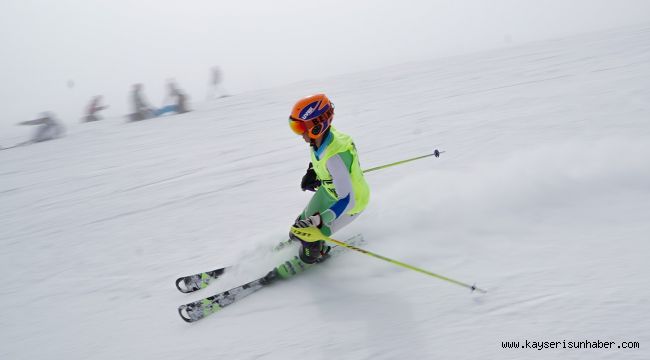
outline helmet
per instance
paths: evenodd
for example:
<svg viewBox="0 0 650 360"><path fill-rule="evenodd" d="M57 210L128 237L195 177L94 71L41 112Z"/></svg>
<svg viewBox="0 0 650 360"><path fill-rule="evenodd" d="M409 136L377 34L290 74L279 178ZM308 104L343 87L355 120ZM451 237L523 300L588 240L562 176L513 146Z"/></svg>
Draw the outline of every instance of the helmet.
<svg viewBox="0 0 650 360"><path fill-rule="evenodd" d="M330 126L334 115L334 106L325 94L315 94L299 100L293 107L289 120L289 124L291 128L296 134L301 135L307 132L310 139L316 139L323 135Z"/></svg>

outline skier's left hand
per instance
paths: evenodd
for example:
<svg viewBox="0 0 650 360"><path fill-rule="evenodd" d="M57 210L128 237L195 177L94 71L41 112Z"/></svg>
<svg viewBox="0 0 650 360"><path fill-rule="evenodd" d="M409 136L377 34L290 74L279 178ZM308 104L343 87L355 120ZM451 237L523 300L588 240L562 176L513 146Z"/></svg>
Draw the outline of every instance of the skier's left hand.
<svg viewBox="0 0 650 360"><path fill-rule="evenodd" d="M319 180L311 162L310 162L306 173L303 177L301 183L301 189L304 191L308 191L315 192L321 184L321 181Z"/></svg>
<svg viewBox="0 0 650 360"><path fill-rule="evenodd" d="M316 214L311 216L307 218L302 220L298 220L294 223L294 227L299 228L316 227L320 227L320 226L322 222L320 214Z"/></svg>

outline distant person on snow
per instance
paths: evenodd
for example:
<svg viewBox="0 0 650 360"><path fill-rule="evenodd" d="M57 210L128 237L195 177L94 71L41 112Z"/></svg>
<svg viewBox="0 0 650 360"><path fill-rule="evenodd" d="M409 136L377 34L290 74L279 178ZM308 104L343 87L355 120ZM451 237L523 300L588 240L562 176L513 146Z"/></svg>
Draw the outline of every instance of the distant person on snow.
<svg viewBox="0 0 650 360"><path fill-rule="evenodd" d="M158 116L168 113L173 113L180 114L184 113L189 112L187 101L187 95L182 91L178 87L175 82L169 80L168 87L168 91L163 102L163 107L155 111L155 115Z"/></svg>
<svg viewBox="0 0 650 360"><path fill-rule="evenodd" d="M227 93L221 84L223 78L222 73L219 67L215 66L210 71L210 80L208 84L208 90L206 98L208 100L210 100L218 98L227 97Z"/></svg>
<svg viewBox="0 0 650 360"><path fill-rule="evenodd" d="M316 94L301 99L294 105L289 120L290 128L310 145L311 161L301 183L301 189L316 192L295 222L293 226L301 228L316 227L329 236L356 219L365 208L369 200L370 191L360 167L357 150L351 137L338 131L331 125L334 114L334 106L325 94ZM329 248L324 241L306 242L290 233L290 238L301 242L300 254L276 268L276 274L283 278L289 277L326 258Z"/></svg>
<svg viewBox="0 0 650 360"><path fill-rule="evenodd" d="M155 116L155 110L151 107L145 99L142 93L143 89L143 85L139 83L133 85L131 95L131 101L132 105L133 113L129 115L130 121L138 121L142 120L149 119Z"/></svg>
<svg viewBox="0 0 650 360"><path fill-rule="evenodd" d="M63 136L65 131L64 127L55 117L51 112L44 112L40 118L32 120L20 122L19 125L39 125L31 139L18 145L25 145L31 143L47 141L58 138Z"/></svg>
<svg viewBox="0 0 650 360"><path fill-rule="evenodd" d="M185 113L190 111L188 107L188 97L185 92L182 91L176 84L172 82L169 86L170 88L170 92L171 96L176 98L176 112L179 114Z"/></svg>
<svg viewBox="0 0 650 360"><path fill-rule="evenodd" d="M90 122L97 121L103 119L96 113L109 107L101 104L102 102L102 97L103 96L99 95L94 97L89 104L87 109L86 116L81 120L84 122Z"/></svg>

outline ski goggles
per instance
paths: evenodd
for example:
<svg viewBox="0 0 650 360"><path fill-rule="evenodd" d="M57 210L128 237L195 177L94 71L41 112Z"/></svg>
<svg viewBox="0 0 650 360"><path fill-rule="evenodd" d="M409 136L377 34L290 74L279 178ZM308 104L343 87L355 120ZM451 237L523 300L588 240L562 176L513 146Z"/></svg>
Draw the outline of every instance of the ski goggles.
<svg viewBox="0 0 650 360"><path fill-rule="evenodd" d="M327 121L330 120L333 114L333 108L332 107L317 117L310 120L303 120L289 117L289 125L292 131L298 135L301 135L318 125Z"/></svg>
<svg viewBox="0 0 650 360"><path fill-rule="evenodd" d="M306 126L305 121L300 120L296 120L290 117L289 120L289 125L291 129L295 134L300 135L304 134L307 130Z"/></svg>

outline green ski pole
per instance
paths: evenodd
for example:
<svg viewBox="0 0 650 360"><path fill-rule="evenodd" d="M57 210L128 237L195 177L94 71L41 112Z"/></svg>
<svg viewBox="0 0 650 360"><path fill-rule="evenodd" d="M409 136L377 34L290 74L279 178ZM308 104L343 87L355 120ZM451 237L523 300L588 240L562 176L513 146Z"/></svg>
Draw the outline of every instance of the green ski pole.
<svg viewBox="0 0 650 360"><path fill-rule="evenodd" d="M327 241L338 245L376 258L410 270L416 271L435 278L470 289L472 291L477 291L481 293L487 293L487 290L444 276L386 257L357 247L329 237L323 234L318 228L314 227L301 228L291 227L291 233L301 239L308 242L319 241Z"/></svg>
<svg viewBox="0 0 650 360"><path fill-rule="evenodd" d="M375 167L369 169L363 170L363 173L365 173L390 167L406 163L425 158L433 156L437 157L441 156L439 155L443 153L446 151L440 151L436 149L435 149L433 153L420 156L388 164Z"/></svg>

